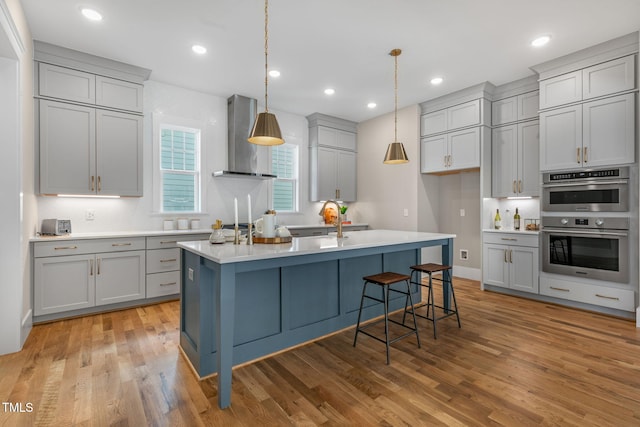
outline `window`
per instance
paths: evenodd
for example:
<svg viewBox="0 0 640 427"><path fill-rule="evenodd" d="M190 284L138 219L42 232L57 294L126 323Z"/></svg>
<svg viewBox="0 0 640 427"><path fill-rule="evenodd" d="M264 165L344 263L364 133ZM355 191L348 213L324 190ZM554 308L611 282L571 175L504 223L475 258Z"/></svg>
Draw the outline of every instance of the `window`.
<svg viewBox="0 0 640 427"><path fill-rule="evenodd" d="M159 158L160 174L160 212L200 212L201 208L200 161L200 130L196 129L160 124L160 154Z"/></svg>
<svg viewBox="0 0 640 427"><path fill-rule="evenodd" d="M293 144L286 144L273 147L271 152L272 164L271 172L277 176L273 181L272 191L273 207L277 212L295 212L298 208L298 146Z"/></svg>

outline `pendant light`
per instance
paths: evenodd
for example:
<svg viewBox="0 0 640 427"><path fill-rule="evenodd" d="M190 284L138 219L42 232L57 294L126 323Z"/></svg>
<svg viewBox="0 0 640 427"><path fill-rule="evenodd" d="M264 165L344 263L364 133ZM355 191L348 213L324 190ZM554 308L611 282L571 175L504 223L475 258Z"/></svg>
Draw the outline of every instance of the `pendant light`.
<svg viewBox="0 0 640 427"><path fill-rule="evenodd" d="M394 120L394 142L390 143L387 149L383 163L386 164L399 164L406 163L409 161L404 147L402 143L397 140L397 120L398 98L398 56L402 53L401 49L394 49L388 54L394 57L395 63L395 97Z"/></svg>
<svg viewBox="0 0 640 427"><path fill-rule="evenodd" d="M265 0L265 5L264 9L265 17L264 43L265 65L265 111L258 114L248 140L250 143L267 146L280 145L284 143L281 133L280 128L275 115L268 112L268 0Z"/></svg>

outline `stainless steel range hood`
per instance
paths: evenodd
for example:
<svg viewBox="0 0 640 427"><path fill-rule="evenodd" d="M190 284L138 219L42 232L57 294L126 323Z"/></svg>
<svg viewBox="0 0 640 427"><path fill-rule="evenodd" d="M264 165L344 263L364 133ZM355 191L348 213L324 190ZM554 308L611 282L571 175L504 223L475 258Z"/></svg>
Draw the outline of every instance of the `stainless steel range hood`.
<svg viewBox="0 0 640 427"><path fill-rule="evenodd" d="M218 171L213 173L213 177L239 177L259 179L269 179L277 177L272 174L257 172L258 155L258 147L248 142L247 139L253 126L256 115L257 107L257 100L239 95L232 95L228 100L228 170Z"/></svg>

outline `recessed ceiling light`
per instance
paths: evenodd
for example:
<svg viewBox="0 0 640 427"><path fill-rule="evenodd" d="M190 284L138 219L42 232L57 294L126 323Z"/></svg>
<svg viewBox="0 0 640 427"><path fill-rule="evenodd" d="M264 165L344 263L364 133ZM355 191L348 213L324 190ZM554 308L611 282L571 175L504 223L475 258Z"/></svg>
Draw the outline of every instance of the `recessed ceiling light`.
<svg viewBox="0 0 640 427"><path fill-rule="evenodd" d="M81 11L82 15L88 19L94 21L101 21L103 18L102 14L101 14L97 11L93 9L87 8L82 8Z"/></svg>
<svg viewBox="0 0 640 427"><path fill-rule="evenodd" d="M281 74L280 71L274 69L269 71L269 76L273 77L275 78L280 77Z"/></svg>
<svg viewBox="0 0 640 427"><path fill-rule="evenodd" d="M443 78L441 77L435 77L430 80L430 83L433 85L438 85L442 83L443 82Z"/></svg>
<svg viewBox="0 0 640 427"><path fill-rule="evenodd" d="M331 88L328 88L324 90L324 93L327 95L331 95L335 94L335 89Z"/></svg>
<svg viewBox="0 0 640 427"><path fill-rule="evenodd" d="M531 42L532 47L540 47L545 45L551 40L551 36L547 35L542 36L538 37Z"/></svg>
<svg viewBox="0 0 640 427"><path fill-rule="evenodd" d="M202 55L206 53L207 51L206 47L205 47L201 45L193 45L192 47L192 51L197 54Z"/></svg>
<svg viewBox="0 0 640 427"><path fill-rule="evenodd" d="M369 102L367 105L367 106L369 109L373 109L377 107L377 104L374 102Z"/></svg>

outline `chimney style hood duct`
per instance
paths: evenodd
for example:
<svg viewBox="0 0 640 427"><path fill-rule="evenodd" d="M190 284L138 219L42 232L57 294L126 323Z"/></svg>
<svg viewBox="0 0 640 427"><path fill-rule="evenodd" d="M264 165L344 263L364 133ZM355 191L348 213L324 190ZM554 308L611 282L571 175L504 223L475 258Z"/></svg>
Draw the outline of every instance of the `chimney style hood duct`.
<svg viewBox="0 0 640 427"><path fill-rule="evenodd" d="M256 117L257 104L257 100L239 95L232 95L228 100L228 170L218 171L213 173L213 177L240 177L260 179L267 179L276 178L276 175L257 172L257 152L258 146L247 141Z"/></svg>

